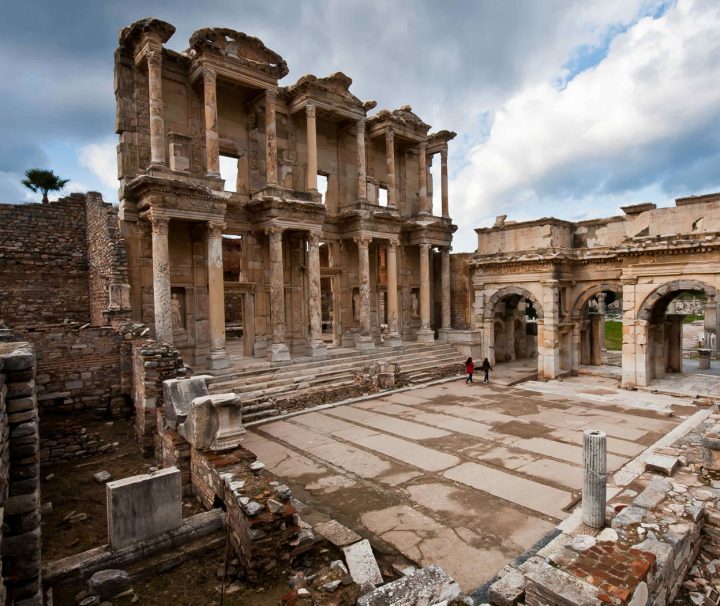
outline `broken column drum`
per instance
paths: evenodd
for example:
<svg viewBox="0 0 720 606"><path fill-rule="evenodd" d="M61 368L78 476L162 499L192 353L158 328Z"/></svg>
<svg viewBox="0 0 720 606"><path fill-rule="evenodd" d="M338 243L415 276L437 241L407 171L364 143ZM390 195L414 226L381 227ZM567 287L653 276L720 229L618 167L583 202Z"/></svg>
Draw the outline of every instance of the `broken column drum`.
<svg viewBox="0 0 720 606"><path fill-rule="evenodd" d="M585 430L583 434L583 450L584 472L582 498L582 520L584 524L593 528L600 528L604 526L605 518L606 492L607 458L606 433L596 430Z"/></svg>

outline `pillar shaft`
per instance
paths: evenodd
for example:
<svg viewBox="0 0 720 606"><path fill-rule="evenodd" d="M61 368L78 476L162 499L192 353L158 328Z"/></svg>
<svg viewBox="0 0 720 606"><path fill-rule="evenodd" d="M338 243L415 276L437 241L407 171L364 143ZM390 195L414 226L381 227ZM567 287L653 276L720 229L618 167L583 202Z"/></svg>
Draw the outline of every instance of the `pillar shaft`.
<svg viewBox="0 0 720 606"><path fill-rule="evenodd" d="M173 336L172 313L168 234L169 230L169 219L165 217L152 217L152 246L154 314L156 340L173 345Z"/></svg>
<svg viewBox="0 0 720 606"><path fill-rule="evenodd" d="M315 343L322 341L321 296L320 273L319 243L320 239L319 234L311 232L308 237L308 272L309 292L310 336L311 341Z"/></svg>
<svg viewBox="0 0 720 606"><path fill-rule="evenodd" d="M365 236L360 236L355 238L358 248L359 272L360 282L359 286L360 304L359 316L362 336L368 336L370 333L370 283L369 260L369 244L373 238Z"/></svg>
<svg viewBox="0 0 720 606"><path fill-rule="evenodd" d="M272 331L272 343L276 345L285 343L285 306L282 239L282 230L276 228L272 228L268 230L269 240L270 282L270 304Z"/></svg>
<svg viewBox="0 0 720 606"><path fill-rule="evenodd" d="M440 153L441 155L441 194L442 216L449 219L448 185L448 178L447 155L448 153L446 149L442 149Z"/></svg>
<svg viewBox="0 0 720 606"><path fill-rule="evenodd" d="M426 143L424 141L418 145L419 157L418 163L419 179L419 213L428 213L427 178L427 166Z"/></svg>
<svg viewBox="0 0 720 606"><path fill-rule="evenodd" d="M451 296L450 273L450 249L446 248L442 250L441 267L442 310L441 328L446 329L451 328Z"/></svg>
<svg viewBox="0 0 720 606"><path fill-rule="evenodd" d="M583 523L593 528L602 528L605 522L607 457L606 452L606 434L596 430L584 430L583 435L583 445L584 475L582 497L582 519Z"/></svg>
<svg viewBox="0 0 720 606"><path fill-rule="evenodd" d="M207 174L211 176L220 176L219 155L219 148L217 110L216 74L214 70L206 67L202 70L203 81L204 101L205 135L206 153L206 166Z"/></svg>
<svg viewBox="0 0 720 606"><path fill-rule="evenodd" d="M390 335L394 336L399 333L398 326L398 305L397 262L397 250L398 242L390 240L387 249L387 306L388 328Z"/></svg>
<svg viewBox="0 0 720 606"><path fill-rule="evenodd" d="M317 173L318 169L317 160L317 145L316 122L316 110L314 105L309 104L304 108L306 109L307 131L307 189L310 191L317 191Z"/></svg>
<svg viewBox="0 0 720 606"><path fill-rule="evenodd" d="M267 90L265 96L265 113L266 145L266 181L267 185L278 185L277 170L277 150L276 127L276 114L275 109L277 92L271 90Z"/></svg>
<svg viewBox="0 0 720 606"><path fill-rule="evenodd" d="M151 164L165 165L166 161L162 94L162 80L161 69L162 57L161 50L154 50L149 52L147 56L148 74L149 102L150 130Z"/></svg>
<svg viewBox="0 0 720 606"><path fill-rule="evenodd" d="M388 197L388 208L397 208L397 199L395 179L395 164L394 141L394 132L391 130L386 130L386 164Z"/></svg>
<svg viewBox="0 0 720 606"><path fill-rule="evenodd" d="M225 335L224 273L223 268L222 235L225 225L221 223L208 223L208 247L207 251L208 259L208 324L210 344L210 350L208 356L208 366L213 369L224 368L230 365L226 350Z"/></svg>
<svg viewBox="0 0 720 606"><path fill-rule="evenodd" d="M430 245L426 243L419 244L420 262L420 303L421 329L426 330L430 329L430 290L429 267L429 257Z"/></svg>
<svg viewBox="0 0 720 606"><path fill-rule="evenodd" d="M357 195L359 200L365 200L367 197L367 181L366 160L365 137L365 118L357 121L356 127L357 147L358 183L357 181L358 192Z"/></svg>

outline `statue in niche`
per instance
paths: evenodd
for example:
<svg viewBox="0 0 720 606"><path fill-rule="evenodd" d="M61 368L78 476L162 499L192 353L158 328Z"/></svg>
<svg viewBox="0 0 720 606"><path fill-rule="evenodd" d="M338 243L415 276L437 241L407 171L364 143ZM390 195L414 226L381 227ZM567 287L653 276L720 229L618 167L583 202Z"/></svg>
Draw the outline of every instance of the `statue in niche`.
<svg viewBox="0 0 720 606"><path fill-rule="evenodd" d="M171 300L172 322L173 330L185 330L183 318L182 307L182 302L176 293L171 294Z"/></svg>
<svg viewBox="0 0 720 606"><path fill-rule="evenodd" d="M418 318L420 314L419 313L419 301L417 292L414 289L411 293L411 316L414 318Z"/></svg>

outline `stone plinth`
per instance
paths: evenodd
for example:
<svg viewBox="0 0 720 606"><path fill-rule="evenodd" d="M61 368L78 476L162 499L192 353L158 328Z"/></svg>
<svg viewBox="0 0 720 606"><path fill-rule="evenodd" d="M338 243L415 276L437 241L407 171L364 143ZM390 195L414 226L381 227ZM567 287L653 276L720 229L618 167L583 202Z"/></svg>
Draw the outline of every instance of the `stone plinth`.
<svg viewBox="0 0 720 606"><path fill-rule="evenodd" d="M180 471L175 466L150 474L144 474L106 483L107 496L108 542L113 549L119 549L181 527L182 521L182 504Z"/></svg>
<svg viewBox="0 0 720 606"><path fill-rule="evenodd" d="M430 329L419 329L417 332L417 342L422 343L434 343L435 339L434 330Z"/></svg>
<svg viewBox="0 0 720 606"><path fill-rule="evenodd" d="M165 418L167 427L175 429L178 423L183 423L189 412L194 399L208 395L207 382L207 376L203 375L185 379L171 379L163 382L163 394Z"/></svg>
<svg viewBox="0 0 720 606"><path fill-rule="evenodd" d="M699 361L698 369L710 369L711 365L711 353L712 353L710 349L698 349Z"/></svg>
<svg viewBox="0 0 720 606"><path fill-rule="evenodd" d="M199 397L195 399L184 423L178 426L178 431L195 449L218 451L229 450L237 447L246 431L242 424L241 406L237 395L233 393Z"/></svg>

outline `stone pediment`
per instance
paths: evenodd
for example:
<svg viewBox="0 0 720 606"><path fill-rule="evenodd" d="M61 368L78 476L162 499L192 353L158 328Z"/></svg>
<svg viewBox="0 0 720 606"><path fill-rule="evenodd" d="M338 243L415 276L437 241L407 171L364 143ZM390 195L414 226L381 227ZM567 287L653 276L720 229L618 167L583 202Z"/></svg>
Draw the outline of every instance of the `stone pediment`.
<svg viewBox="0 0 720 606"><path fill-rule="evenodd" d="M286 62L281 56L265 46L261 39L227 28L204 28L194 32L190 39L189 54L200 55L208 52L234 59L246 66L265 73L277 79L284 77L289 71Z"/></svg>
<svg viewBox="0 0 720 606"><path fill-rule="evenodd" d="M176 29L172 24L152 17L139 20L121 30L119 37L119 47L132 48L141 40L144 35L149 35L154 36L158 39L159 43L164 44L175 33Z"/></svg>
<svg viewBox="0 0 720 606"><path fill-rule="evenodd" d="M368 119L368 125L371 130L371 136L382 131L386 128L390 128L394 130L396 134L401 137L406 136L413 140L421 140L425 138L430 127L418 116L413 112L410 105L406 105L392 111L384 109Z"/></svg>
<svg viewBox="0 0 720 606"><path fill-rule="evenodd" d="M340 103L365 111L375 107L376 101L363 102L349 91L352 81L350 77L341 72L336 72L322 79L310 74L302 76L297 82L286 89L287 93L292 97L304 95L333 103Z"/></svg>

